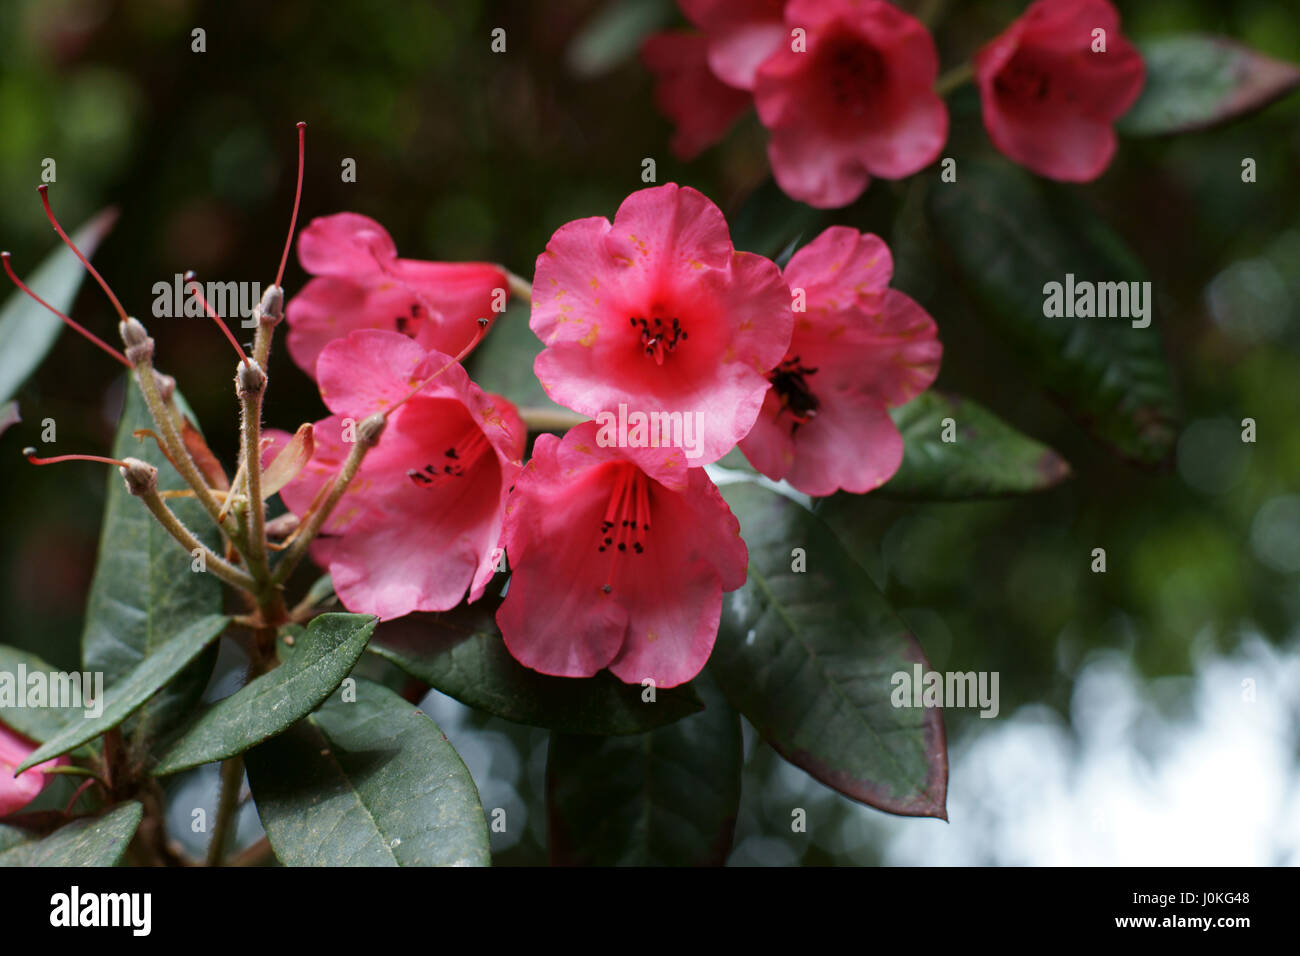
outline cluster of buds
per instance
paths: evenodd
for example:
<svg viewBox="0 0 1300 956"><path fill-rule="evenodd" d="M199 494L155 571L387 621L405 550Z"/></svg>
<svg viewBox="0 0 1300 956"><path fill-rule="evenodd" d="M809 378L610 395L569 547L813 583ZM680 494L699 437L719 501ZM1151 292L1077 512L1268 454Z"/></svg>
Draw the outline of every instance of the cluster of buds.
<svg viewBox="0 0 1300 956"><path fill-rule="evenodd" d="M139 434L153 439L189 489L176 492L159 492L157 468L137 458L114 458L80 454L41 458L32 447L23 450L30 463L41 465L70 461L89 461L118 466L128 492L141 501L163 528L205 568L244 595L248 606L243 621L270 642L278 626L310 609L285 610L283 587L359 469L363 457L380 439L387 419L379 412L359 424L354 448L313 510L304 515L289 514L268 523L264 502L297 475L312 455L312 427L306 424L268 464L262 458L268 439L262 436L262 406L268 385L267 368L274 332L285 316L283 277L297 221L303 183L305 123L298 123L298 174L292 218L275 280L252 311L257 327L251 355L245 352L220 316L209 305L193 272L185 273L185 284L226 337L238 356L234 387L241 408L240 451L235 477L229 479L175 398L176 381L155 368L155 342L139 320L129 315L106 281L66 234L51 208L46 185L38 187L46 214L58 237L71 249L108 297L119 318L120 352L35 294L12 270L9 253L3 253L3 267L16 286L130 371L152 418L154 429ZM166 498L179 495L196 499L222 534L221 554L207 547L172 509Z"/></svg>

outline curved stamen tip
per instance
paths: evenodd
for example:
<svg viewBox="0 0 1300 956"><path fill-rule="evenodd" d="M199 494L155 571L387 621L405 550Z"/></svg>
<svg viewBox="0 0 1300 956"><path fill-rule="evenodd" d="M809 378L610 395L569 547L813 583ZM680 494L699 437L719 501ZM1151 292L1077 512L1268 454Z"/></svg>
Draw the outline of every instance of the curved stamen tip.
<svg viewBox="0 0 1300 956"><path fill-rule="evenodd" d="M37 187L47 217L58 236L65 243L100 286L110 300L120 319L125 320L128 314L116 296L101 275L91 264L87 258L70 239L57 220L50 204L48 194L48 184L43 183Z"/></svg>
<svg viewBox="0 0 1300 956"><path fill-rule="evenodd" d="M305 146L305 133L306 125L305 121L299 121L296 125L298 132L298 159L297 182L294 202L289 229L274 285L282 288L284 273L296 226L302 191L304 172Z"/></svg>

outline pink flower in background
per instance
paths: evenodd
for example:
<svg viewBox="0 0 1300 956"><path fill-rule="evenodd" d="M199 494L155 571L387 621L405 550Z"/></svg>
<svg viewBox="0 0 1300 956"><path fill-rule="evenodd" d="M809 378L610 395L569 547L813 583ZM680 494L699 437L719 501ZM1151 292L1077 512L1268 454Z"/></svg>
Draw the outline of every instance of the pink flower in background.
<svg viewBox="0 0 1300 956"><path fill-rule="evenodd" d="M703 32L707 43L707 63L713 74L728 85L741 90L752 90L756 73L760 65L789 35L781 17L786 0L679 0L679 4L686 17Z"/></svg>
<svg viewBox="0 0 1300 956"><path fill-rule="evenodd" d="M38 747L4 725L0 723L0 818L15 813L36 798L48 783L47 772L50 768L68 763L67 758L61 757L39 764L15 777L15 771Z"/></svg>
<svg viewBox="0 0 1300 956"><path fill-rule="evenodd" d="M847 205L860 196L873 176L894 179L911 175L936 160L943 146L948 132L948 114L942 99L933 91L939 65L933 39L920 21L882 0L791 0L784 11L786 28L805 30L806 51L796 51L793 41L782 43L759 67L753 91L760 119L770 132L769 157L777 183L791 197L821 208Z"/></svg>
<svg viewBox="0 0 1300 956"><path fill-rule="evenodd" d="M514 572L497 620L510 653L523 664L544 674L588 678L606 667L628 684L652 679L658 687L672 687L692 679L706 663L716 639L723 593L744 584L748 556L736 519L702 468L676 467L648 473L617 448L600 446L594 421L574 427L561 439L545 433L537 438L532 459L517 480L507 510L502 540Z"/></svg>
<svg viewBox="0 0 1300 956"><path fill-rule="evenodd" d="M637 412L677 413L699 420L701 440L690 465L703 465L722 457L753 426L768 386L766 374L784 355L793 323L789 292L775 264L761 256L735 251L722 212L697 190L670 184L636 191L621 204L613 223L600 216L573 221L558 229L537 261L532 294L531 327L546 346L535 361L535 373L552 399L589 416L618 411L620 405Z"/></svg>
<svg viewBox="0 0 1300 956"><path fill-rule="evenodd" d="M981 49L974 61L985 126L995 146L1007 156L1040 175L1061 181L1092 181L1109 166L1118 145L1113 123L1136 102L1145 81L1145 67L1139 52L1120 33L1119 15L1109 0L1038 0L1000 35ZM1105 52L1094 52L1094 30L1105 30Z"/></svg>
<svg viewBox="0 0 1300 956"><path fill-rule="evenodd" d="M755 428L740 442L743 453L758 470L774 480L785 479L798 490L813 496L825 496L840 489L861 494L880 486L894 474L902 460L903 441L886 409L904 404L931 385L938 372L942 349L933 320L912 298L888 287L893 267L890 251L878 237L835 225L793 255L784 272L791 289L806 295L806 313L796 313L795 329L787 355L771 374L772 385Z"/></svg>
<svg viewBox="0 0 1300 956"><path fill-rule="evenodd" d="M497 266L484 263L441 263L398 258L394 242L381 225L364 215L341 213L313 220L299 238L298 255L303 268L314 276L288 304L286 313L289 329L287 344L291 357L309 375L315 377L317 358L328 343L359 329L384 329L402 333L426 348L457 356L476 336L479 317L492 317L494 295L508 287L505 273Z"/></svg>
<svg viewBox="0 0 1300 956"><path fill-rule="evenodd" d="M391 413L381 440L367 455L359 471L313 547L313 557L330 571L336 592L347 610L391 619L414 611L449 610L468 593L471 601L479 599L493 574L506 496L520 469L527 434L512 404L477 388L459 364L452 364L418 394ZM285 505L302 517L351 451L344 424L396 406L422 381L452 361L446 354L426 351L408 337L391 331L362 330L324 346L317 366L322 397L334 415L314 424L315 454L296 479L280 490ZM269 462L290 437L280 432L263 456Z"/></svg>
<svg viewBox="0 0 1300 956"><path fill-rule="evenodd" d="M751 103L749 94L723 83L711 71L706 59L708 41L704 36L675 32L664 32L650 36L642 46L642 59L657 78L654 96L657 108L677 127L669 144L676 157L687 160L720 141L737 118Z"/></svg>

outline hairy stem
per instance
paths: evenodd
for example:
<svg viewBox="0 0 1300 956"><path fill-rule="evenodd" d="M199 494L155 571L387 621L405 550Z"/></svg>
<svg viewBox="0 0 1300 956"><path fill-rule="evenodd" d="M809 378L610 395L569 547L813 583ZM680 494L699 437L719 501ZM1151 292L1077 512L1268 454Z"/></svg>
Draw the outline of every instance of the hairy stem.
<svg viewBox="0 0 1300 956"><path fill-rule="evenodd" d="M968 62L957 66L940 75L936 81L935 90L940 97L945 97L955 90L973 79L974 74L972 65Z"/></svg>
<svg viewBox="0 0 1300 956"><path fill-rule="evenodd" d="M196 497L217 525L221 526L242 551L242 535L229 517L224 522L220 517L221 507L202 476L177 431L175 423L159 390L151 361L146 359L135 363L136 379L169 457L186 483L194 490Z"/></svg>
<svg viewBox="0 0 1300 956"><path fill-rule="evenodd" d="M240 385L237 390L241 403L241 428L244 474L248 497L248 532L246 556L251 574L262 585L268 584L270 579L266 547L265 512L262 496L261 436L260 427L263 399L267 379L256 364L250 369L241 366L237 379Z"/></svg>
<svg viewBox="0 0 1300 956"><path fill-rule="evenodd" d="M201 554L206 567L228 584L251 593L258 593L258 583L249 575L206 548L167 506L155 489L141 491L138 495L161 525L192 555L197 551Z"/></svg>
<svg viewBox="0 0 1300 956"><path fill-rule="evenodd" d="M381 412L361 421L357 428L357 439L343 465L337 473L326 499L307 516L293 543L284 554L272 577L273 584L282 585L306 553L311 542L319 532L357 473L367 452L378 442L387 420Z"/></svg>
<svg viewBox="0 0 1300 956"><path fill-rule="evenodd" d="M521 419L530 431L547 432L563 432L587 420L584 416L562 409L558 409L531 407L525 407L518 410Z"/></svg>

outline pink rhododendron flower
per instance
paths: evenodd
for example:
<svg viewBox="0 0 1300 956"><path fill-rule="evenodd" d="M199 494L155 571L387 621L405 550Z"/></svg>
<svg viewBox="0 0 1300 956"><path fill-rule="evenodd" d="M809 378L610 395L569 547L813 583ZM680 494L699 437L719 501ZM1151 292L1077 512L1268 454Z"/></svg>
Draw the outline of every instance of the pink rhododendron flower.
<svg viewBox="0 0 1300 956"><path fill-rule="evenodd" d="M806 52L795 51L793 42L784 42L760 65L753 90L759 117L771 133L769 156L777 183L791 197L821 208L845 206L860 196L873 176L895 179L911 175L936 160L947 137L948 115L942 99L933 91L939 64L932 36L918 20L882 0L792 0L785 8L786 27L806 30Z"/></svg>
<svg viewBox="0 0 1300 956"><path fill-rule="evenodd" d="M981 49L974 64L982 101L984 124L995 146L1005 155L1040 175L1061 181L1089 181L1099 177L1109 164L1118 145L1113 123L1135 103L1145 81L1145 66L1139 53L1120 33L1119 14L1108 0L1038 0L1000 35ZM1094 52L1094 30L1105 30L1105 52Z"/></svg>
<svg viewBox="0 0 1300 956"><path fill-rule="evenodd" d="M700 444L690 452L692 466L720 459L754 425L767 387L766 372L784 355L793 323L789 292L775 264L761 256L735 251L722 212L697 190L670 184L636 191L622 203L612 224L602 216L572 221L557 230L536 263L530 326L547 346L534 362L537 376L552 399L591 417L626 409L643 414L662 413L698 421Z"/></svg>
<svg viewBox="0 0 1300 956"><path fill-rule="evenodd" d="M712 72L727 85L743 90L752 90L756 73L760 65L789 35L781 17L786 0L679 0L679 4L686 17L703 32L707 41L707 62Z"/></svg>
<svg viewBox="0 0 1300 956"><path fill-rule="evenodd" d="M673 154L684 160L690 159L720 140L738 117L750 104L750 94L722 83L711 71L706 58L708 42L704 36L675 32L664 32L650 36L642 46L642 57L648 68L656 74L655 103L660 112L672 121L676 128L670 143Z"/></svg>
<svg viewBox="0 0 1300 956"><path fill-rule="evenodd" d="M934 382L942 352L933 320L912 298L888 287L893 268L891 253L880 238L835 225L793 255L784 272L791 289L805 292L807 312L798 313L789 352L771 374L772 385L757 423L740 447L755 468L772 479L786 479L797 489L813 496L828 495L839 489L861 494L880 486L894 474L902 460L903 441L886 409L906 403Z"/></svg>
<svg viewBox="0 0 1300 956"><path fill-rule="evenodd" d="M336 592L347 610L390 618L416 611L447 610L457 605L469 590L470 601L481 596L494 571L505 499L520 469L526 432L513 406L505 399L485 393L472 383L462 367L440 352L428 352L406 336L391 331L362 330L324 346L316 369L323 399L334 415L314 424L315 454L297 478L280 491L287 508L302 517L351 451L346 419L356 423L374 413L395 407L420 383L447 365L439 376L389 415L386 429L324 527L326 535L313 545L313 556L330 571ZM280 432L263 456L269 462L290 437Z"/></svg>
<svg viewBox="0 0 1300 956"><path fill-rule="evenodd" d="M0 817L15 813L35 799L48 783L47 771L56 766L68 763L67 758L61 757L36 765L16 777L14 775L17 768L36 750L37 745L0 723Z"/></svg>
<svg viewBox="0 0 1300 956"><path fill-rule="evenodd" d="M571 429L562 439L544 433L536 441L532 458L518 479L509 502L502 540L514 572L497 620L510 653L523 664L545 674L586 678L606 667L628 684L652 679L658 687L672 687L692 679L708 660L718 631L723 592L742 586L746 577L747 549L740 537L738 522L703 469L678 466L647 473L619 448L600 446L595 422L588 422Z"/></svg>
<svg viewBox="0 0 1300 956"><path fill-rule="evenodd" d="M313 220L299 237L298 254L303 268L314 276L288 304L285 312L289 327L287 343L291 357L309 375L315 375L318 356L328 343L359 329L386 329L407 335L425 348L457 356L478 334L478 318L493 316L493 297L501 298L507 288L506 274L497 266L484 263L443 263L398 258L393 240L380 224L360 214L341 213Z"/></svg>

